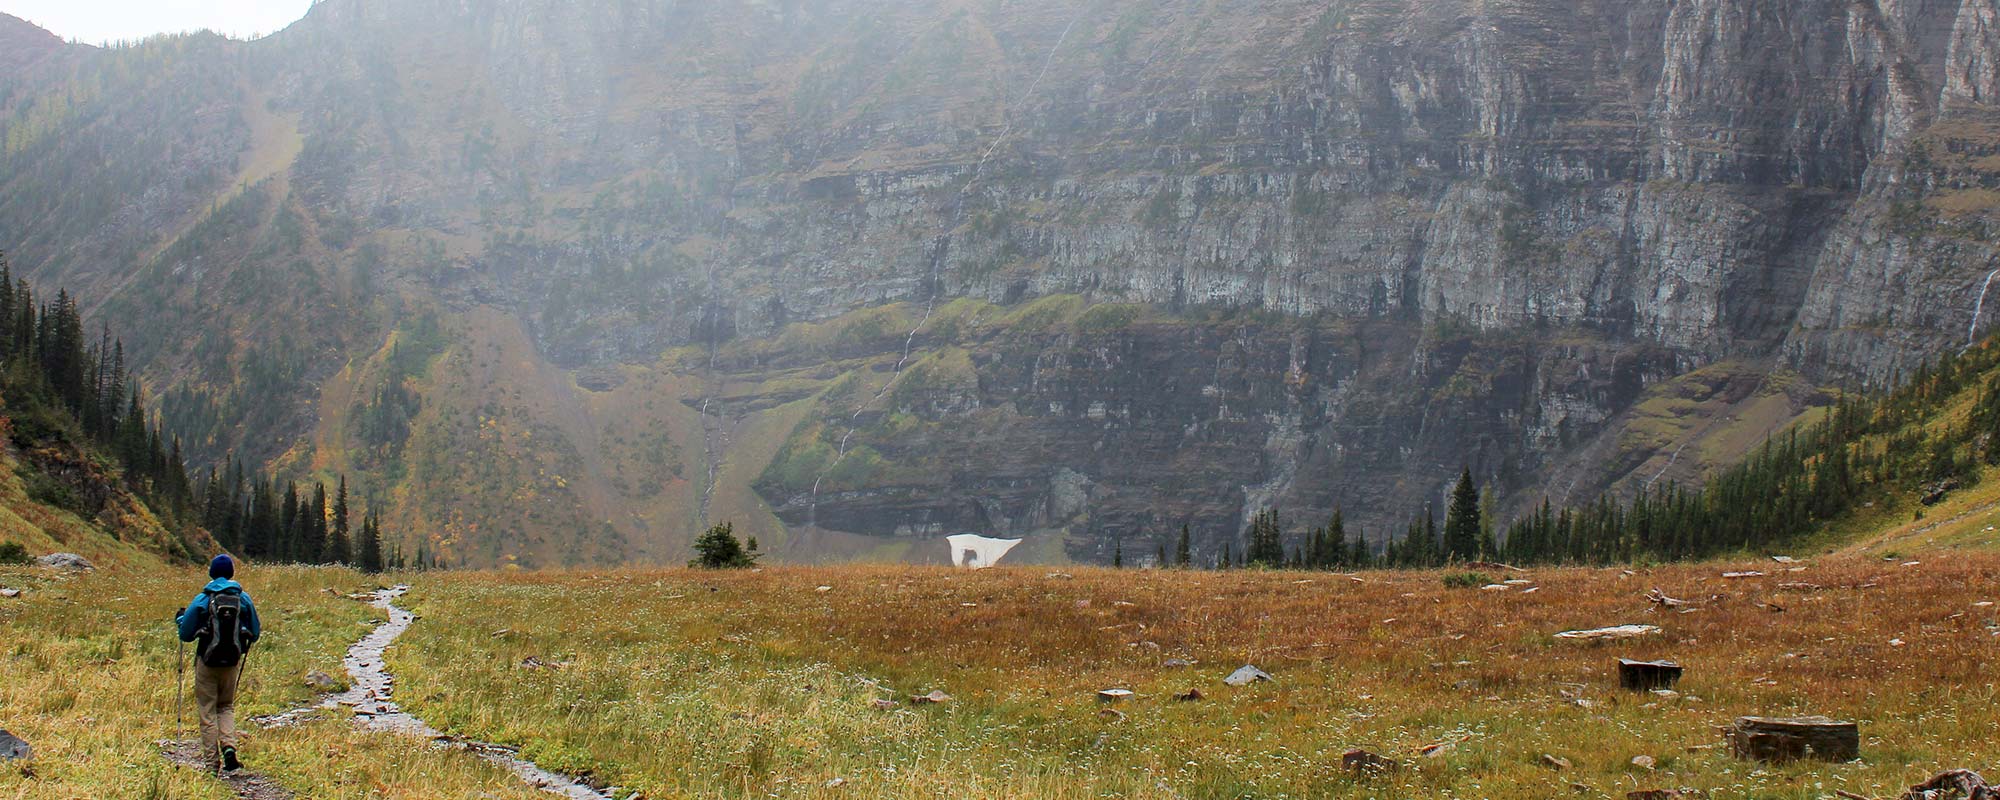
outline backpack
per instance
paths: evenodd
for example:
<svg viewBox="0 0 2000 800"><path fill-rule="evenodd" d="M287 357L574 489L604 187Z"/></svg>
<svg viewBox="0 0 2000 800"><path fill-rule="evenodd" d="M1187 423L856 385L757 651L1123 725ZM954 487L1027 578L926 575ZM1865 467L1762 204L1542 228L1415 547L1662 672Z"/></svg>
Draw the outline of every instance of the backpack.
<svg viewBox="0 0 2000 800"><path fill-rule="evenodd" d="M239 591L229 590L222 592L208 592L207 623L199 634L197 653L202 663L212 668L228 668L239 664L247 649L242 632L242 597Z"/></svg>

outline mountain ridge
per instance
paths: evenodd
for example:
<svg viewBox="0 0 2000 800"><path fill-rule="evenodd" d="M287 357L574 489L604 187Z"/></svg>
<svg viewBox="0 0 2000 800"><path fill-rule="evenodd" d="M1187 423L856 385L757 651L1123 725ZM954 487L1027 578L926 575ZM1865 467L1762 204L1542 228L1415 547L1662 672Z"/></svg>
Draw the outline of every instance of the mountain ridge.
<svg viewBox="0 0 2000 800"><path fill-rule="evenodd" d="M79 69L105 92L0 161L0 231L37 281L69 284L98 309L199 334L153 337L138 362L194 412L172 422L200 454L240 448L293 473L363 470L364 490L391 501L396 529L427 530L469 564L679 560L693 531L728 516L791 559L926 558L928 536L966 529L1046 540L1035 558L1107 560L1116 543L1196 526L1203 548L1218 549L1263 505L1309 521L1343 507L1377 537L1399 526L1469 464L1517 510L1540 500L1694 478L1825 397L1769 384L1885 386L1979 324L1997 168L1994 14L1979 2L1857 7L1744 0L1625 4L1554 0L1471 3L1343 2L1324 7L1279 0L1230 11L1178 0L1098 6L805 2L768 5L329 2L283 32L248 44L184 36L91 55ZM446 340L425 369L381 370L404 320L435 313ZM514 477L425 482L410 465L468 452ZM0 103L13 134L64 81L25 78ZM351 420L407 416L396 441L358 441ZM1675 391L1693 399L1685 422L1642 410ZM1744 398L1773 400L1752 426L1725 419ZM1688 377L1733 363L1743 386ZM550 509L522 522L523 496Z"/></svg>

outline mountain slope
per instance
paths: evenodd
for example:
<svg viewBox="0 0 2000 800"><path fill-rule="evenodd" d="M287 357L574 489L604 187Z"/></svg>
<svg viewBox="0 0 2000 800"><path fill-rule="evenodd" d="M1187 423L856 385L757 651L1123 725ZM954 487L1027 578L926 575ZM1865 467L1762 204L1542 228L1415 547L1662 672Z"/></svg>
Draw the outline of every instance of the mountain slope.
<svg viewBox="0 0 2000 800"><path fill-rule="evenodd" d="M538 3L327 0L286 32L251 43L181 36L113 52L67 47L60 63L0 78L9 147L0 162L0 236L39 282L75 287L93 308L146 325L139 361L182 411L171 423L206 457L234 447L294 473L359 472L401 530L425 531L464 564L678 560L693 532L727 517L792 558L935 557L931 535L963 529L1031 538L1024 555L1105 560L1117 543L1195 526L1202 550L1218 550L1260 506L1315 520L1339 506L1377 535L1408 519L1468 463L1517 510L1555 490L1576 499L1700 475L1829 396L1821 384L1882 385L1983 329L2000 143L1991 5L1539 0L1056 3ZM425 314L438 321L420 364L394 344Z"/></svg>

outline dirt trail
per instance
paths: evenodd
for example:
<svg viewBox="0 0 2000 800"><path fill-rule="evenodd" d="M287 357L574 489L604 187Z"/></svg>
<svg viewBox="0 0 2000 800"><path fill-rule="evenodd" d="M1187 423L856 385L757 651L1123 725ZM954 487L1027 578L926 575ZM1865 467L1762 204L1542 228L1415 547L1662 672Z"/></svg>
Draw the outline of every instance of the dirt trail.
<svg viewBox="0 0 2000 800"><path fill-rule="evenodd" d="M548 771L518 756L512 748L496 744L469 740L443 733L403 710L393 700L394 678L386 669L384 654L389 645L412 625L416 616L394 604L410 587L401 585L373 593L370 604L388 613L389 618L350 647L342 662L353 681L348 691L326 695L317 702L276 715L255 719L256 724L268 729L295 725L319 717L321 712L343 706L353 707L358 725L369 731L427 738L444 745L465 750L509 770L532 787L573 800L614 800L610 792L592 787L579 778ZM293 795L265 779L251 774L221 777L245 800L279 800ZM191 745L187 762L175 757L172 750L162 751L177 762L201 768L198 754Z"/></svg>
<svg viewBox="0 0 2000 800"><path fill-rule="evenodd" d="M230 788L240 800L292 800L296 795L270 779L252 772L240 770L235 772L216 774L216 778ZM201 742L193 740L175 740L159 742L162 756L178 765L206 772L214 773L215 765L203 758Z"/></svg>

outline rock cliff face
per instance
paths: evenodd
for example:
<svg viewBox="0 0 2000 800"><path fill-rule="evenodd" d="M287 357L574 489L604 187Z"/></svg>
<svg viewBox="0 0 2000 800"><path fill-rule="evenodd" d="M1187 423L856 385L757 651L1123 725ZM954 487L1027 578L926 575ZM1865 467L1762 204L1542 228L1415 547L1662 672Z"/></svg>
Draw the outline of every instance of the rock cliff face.
<svg viewBox="0 0 2000 800"><path fill-rule="evenodd" d="M196 409L177 424L206 453L241 447L290 469L356 469L402 522L473 563L675 558L702 523L731 518L792 558L945 557L934 537L961 530L1032 538L1015 557L1108 559L1114 546L1143 553L1187 523L1210 554L1263 506L1304 525L1340 506L1379 536L1431 503L1464 463L1503 493L1507 508L1699 477L1824 396L1814 386L1880 384L1985 330L2000 177L2000 5L1991 0L1335 0L940 3L931 0L589 3L326 0L288 31L253 43L178 38L111 53L65 49L61 66L10 70L0 93L9 138L0 170L0 239L34 278L71 285L129 329L152 376ZM511 469L444 482L411 466L470 451ZM422 311L444 321L436 344L409 358L406 319ZM390 409L389 386L421 398Z"/></svg>

